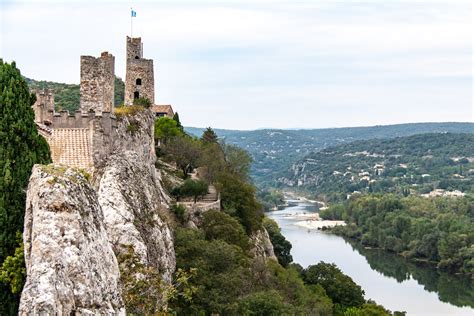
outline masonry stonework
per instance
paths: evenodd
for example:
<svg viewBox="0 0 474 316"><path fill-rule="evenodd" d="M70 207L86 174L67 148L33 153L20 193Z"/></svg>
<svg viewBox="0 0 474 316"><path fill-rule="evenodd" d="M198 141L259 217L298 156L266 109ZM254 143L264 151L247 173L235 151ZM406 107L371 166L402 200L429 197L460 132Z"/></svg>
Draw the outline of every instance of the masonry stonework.
<svg viewBox="0 0 474 316"><path fill-rule="evenodd" d="M53 91L49 89L35 91L36 95L36 101L33 106L33 108L35 115L35 122L41 124L50 125L52 121L52 117L54 116L54 95Z"/></svg>
<svg viewBox="0 0 474 316"><path fill-rule="evenodd" d="M103 52L100 57L96 58L92 56L81 56L81 65L80 100L80 108L83 113L86 113L92 110L98 112L110 112L113 110L114 102L114 81L115 79L114 70L115 57L107 52Z"/></svg>
<svg viewBox="0 0 474 316"><path fill-rule="evenodd" d="M125 92L125 105L133 105L135 99L140 98L146 98L154 105L154 81L153 60L143 58L143 45L140 38L131 38L127 36L127 49L126 54L127 58L126 65Z"/></svg>

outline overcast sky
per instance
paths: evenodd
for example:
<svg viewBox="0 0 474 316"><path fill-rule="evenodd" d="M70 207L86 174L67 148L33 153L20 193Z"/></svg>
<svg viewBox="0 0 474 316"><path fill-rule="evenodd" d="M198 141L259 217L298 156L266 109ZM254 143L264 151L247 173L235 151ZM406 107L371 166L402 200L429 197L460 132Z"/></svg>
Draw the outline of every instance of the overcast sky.
<svg viewBox="0 0 474 316"><path fill-rule="evenodd" d="M254 0L224 1L22 1L1 0L1 18L0 47L1 57L7 61L15 60L25 76L40 80L78 83L80 75L80 55L98 55L105 50L116 56L116 75L125 78L125 37L130 34L130 6L136 11L133 35L142 37L145 58L154 59L156 103L172 104L186 126L208 126L231 129L282 128L313 128L374 125L411 122L446 121L474 121L472 70L473 10L471 1L285 1Z"/></svg>

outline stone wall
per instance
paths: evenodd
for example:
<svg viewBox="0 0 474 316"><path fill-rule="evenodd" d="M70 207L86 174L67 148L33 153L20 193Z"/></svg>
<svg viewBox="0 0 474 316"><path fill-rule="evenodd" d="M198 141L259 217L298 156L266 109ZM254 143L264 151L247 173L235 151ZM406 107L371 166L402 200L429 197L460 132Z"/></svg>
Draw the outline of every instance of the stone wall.
<svg viewBox="0 0 474 316"><path fill-rule="evenodd" d="M91 110L98 112L110 112L113 110L114 102L114 81L115 79L114 70L115 57L107 52L103 52L100 57L96 58L92 56L81 56L81 66L80 99L80 108L83 113L85 113Z"/></svg>
<svg viewBox="0 0 474 316"><path fill-rule="evenodd" d="M143 59L143 47L141 42L141 38L133 38L127 37L127 56L126 67L125 90L125 105L133 105L133 102L136 97L146 98L154 105L154 79L153 60L149 59Z"/></svg>
<svg viewBox="0 0 474 316"><path fill-rule="evenodd" d="M55 108L54 99L54 95L53 91L49 89L35 91L36 95L36 101L33 106L33 108L35 115L35 122L42 124L50 124L54 115L54 106Z"/></svg>
<svg viewBox="0 0 474 316"><path fill-rule="evenodd" d="M117 134L117 122L115 116L108 112L104 112L97 114L93 112L84 113L77 111L73 117L66 111L61 111L60 113L56 113L52 120L52 128L46 138L50 147L53 162L83 169L93 173L96 168L101 166L114 149L114 144Z"/></svg>

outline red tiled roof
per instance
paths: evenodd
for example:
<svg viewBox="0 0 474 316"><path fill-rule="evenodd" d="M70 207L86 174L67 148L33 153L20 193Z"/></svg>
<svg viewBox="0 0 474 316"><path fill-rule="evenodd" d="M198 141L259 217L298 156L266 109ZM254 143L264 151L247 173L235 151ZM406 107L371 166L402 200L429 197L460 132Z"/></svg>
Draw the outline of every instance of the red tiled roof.
<svg viewBox="0 0 474 316"><path fill-rule="evenodd" d="M174 112L171 105L153 105L153 107L152 108L155 113L163 113L171 117L174 115Z"/></svg>

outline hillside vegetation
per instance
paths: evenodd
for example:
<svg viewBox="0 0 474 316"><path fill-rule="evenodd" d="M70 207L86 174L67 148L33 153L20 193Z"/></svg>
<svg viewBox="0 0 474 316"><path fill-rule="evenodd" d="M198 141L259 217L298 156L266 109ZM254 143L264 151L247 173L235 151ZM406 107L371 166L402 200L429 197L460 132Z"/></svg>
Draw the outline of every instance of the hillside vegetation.
<svg viewBox="0 0 474 316"><path fill-rule="evenodd" d="M216 129L217 136L228 144L236 145L248 151L254 160L251 171L252 179L260 186L275 186L282 171L289 170L293 164L302 159L310 153L319 151L325 148L360 140L377 139L385 139L408 136L424 133L441 133L445 132L456 133L474 133L474 123L415 123L411 124L403 124L382 126L316 129L300 130L289 130L267 129L248 131L243 131ZM198 136L205 130L201 128L186 128L187 132Z"/></svg>
<svg viewBox="0 0 474 316"><path fill-rule="evenodd" d="M439 269L474 276L474 200L470 198L439 198L428 199L420 197L402 197L387 194L383 195L356 196L343 204L332 205L329 209L321 211L321 217L325 219L344 219L348 225L335 227L333 231L344 236L358 240L365 246L380 248L397 253L414 260L423 260L436 263Z"/></svg>
<svg viewBox="0 0 474 316"><path fill-rule="evenodd" d="M447 195L451 191L456 190L466 193L474 193L474 134L463 134L439 133L437 134L423 134L392 139L379 139L360 141L328 148L316 153L311 154L295 164L285 175L279 178L280 185L296 187L316 197L330 201L345 200L347 195L356 192L364 193L379 192L391 192L404 195L417 194Z"/></svg>

